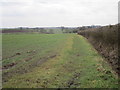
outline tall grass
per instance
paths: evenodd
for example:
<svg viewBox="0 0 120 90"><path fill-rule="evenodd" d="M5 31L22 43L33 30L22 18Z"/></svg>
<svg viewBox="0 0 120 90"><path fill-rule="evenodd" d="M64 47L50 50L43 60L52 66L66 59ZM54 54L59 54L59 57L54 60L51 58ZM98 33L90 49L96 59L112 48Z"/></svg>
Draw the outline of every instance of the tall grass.
<svg viewBox="0 0 120 90"><path fill-rule="evenodd" d="M78 34L79 34L87 38L92 44L101 55L106 58L107 61L111 64L113 69L119 74L118 59L118 25L108 25L110 26L106 26L98 28L90 29L79 31L78 30Z"/></svg>

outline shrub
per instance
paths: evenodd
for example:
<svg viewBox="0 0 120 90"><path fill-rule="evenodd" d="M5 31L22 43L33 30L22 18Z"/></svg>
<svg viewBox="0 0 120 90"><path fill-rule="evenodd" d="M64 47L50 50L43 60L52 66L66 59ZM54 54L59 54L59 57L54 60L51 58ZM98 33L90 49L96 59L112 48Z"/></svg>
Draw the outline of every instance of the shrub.
<svg viewBox="0 0 120 90"><path fill-rule="evenodd" d="M101 55L105 57L107 61L111 64L113 69L119 74L120 74L119 71L120 66L119 68L118 65L118 25L108 25L110 26L106 26L98 28L83 30L82 30L77 33L87 38L89 41Z"/></svg>

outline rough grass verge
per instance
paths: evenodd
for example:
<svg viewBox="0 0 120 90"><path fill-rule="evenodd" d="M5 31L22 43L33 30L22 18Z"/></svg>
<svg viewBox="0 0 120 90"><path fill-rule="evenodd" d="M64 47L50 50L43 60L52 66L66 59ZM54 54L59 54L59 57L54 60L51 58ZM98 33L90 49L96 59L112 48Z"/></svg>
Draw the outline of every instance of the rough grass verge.
<svg viewBox="0 0 120 90"><path fill-rule="evenodd" d="M120 67L118 65L118 57L119 59L118 54L118 26L120 25L108 25L110 26L99 27L101 28L89 29L80 31L77 33L87 38L89 41L102 56L106 58L106 60L110 63L112 67L116 72L119 76L120 75L120 71L119 73Z"/></svg>

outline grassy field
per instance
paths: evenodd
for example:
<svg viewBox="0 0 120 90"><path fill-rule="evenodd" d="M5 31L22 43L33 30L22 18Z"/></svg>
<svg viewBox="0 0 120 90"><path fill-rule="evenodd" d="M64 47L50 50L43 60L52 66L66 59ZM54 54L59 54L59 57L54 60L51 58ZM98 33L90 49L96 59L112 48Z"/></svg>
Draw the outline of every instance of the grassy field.
<svg viewBox="0 0 120 90"><path fill-rule="evenodd" d="M3 88L46 88L44 87L53 88L58 88L63 87L74 88L72 87L81 88L117 88L118 86L117 77L110 67L107 62L104 61L104 60L87 41L86 39L79 35L73 34L3 34Z"/></svg>

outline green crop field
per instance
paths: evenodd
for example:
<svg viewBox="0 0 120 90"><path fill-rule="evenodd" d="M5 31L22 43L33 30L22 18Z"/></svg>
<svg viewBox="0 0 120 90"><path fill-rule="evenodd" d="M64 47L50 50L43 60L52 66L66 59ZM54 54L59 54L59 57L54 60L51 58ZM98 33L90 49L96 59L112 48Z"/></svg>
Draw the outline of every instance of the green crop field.
<svg viewBox="0 0 120 90"><path fill-rule="evenodd" d="M118 78L114 71L111 68L107 62L105 62L104 58L102 58L87 40L83 37L79 35L75 34L3 34L2 36L3 42L3 46L2 50L3 54L3 84L3 88L62 88L60 87L77 88L117 88L118 86Z"/></svg>

